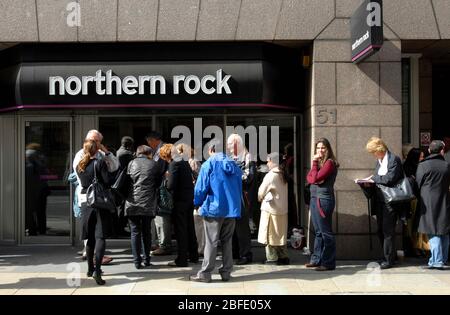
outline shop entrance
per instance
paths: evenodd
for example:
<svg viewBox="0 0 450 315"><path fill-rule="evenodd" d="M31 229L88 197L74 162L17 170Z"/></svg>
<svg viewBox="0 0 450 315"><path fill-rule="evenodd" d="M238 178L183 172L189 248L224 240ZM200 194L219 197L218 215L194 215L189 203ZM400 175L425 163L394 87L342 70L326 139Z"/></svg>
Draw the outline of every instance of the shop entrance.
<svg viewBox="0 0 450 315"><path fill-rule="evenodd" d="M265 156L258 153L276 151L283 154L286 146L290 145L288 149L293 156L293 164L291 169L294 185L294 192L296 203L290 217L290 226L296 226L301 225L299 200L302 187L300 169L300 144L301 117L296 115L275 113L267 114L236 114L178 114L167 115L152 115L144 117L99 117L99 129L104 137L104 142L113 152L120 147L120 141L123 136L131 136L135 141L135 149L137 145L146 144L145 135L154 129L162 134L162 140L167 143L176 143L181 137L174 128L182 126L181 130L190 130L190 145L195 148L203 147L209 140L211 136L200 137L202 142L200 146L196 142L195 133L200 131L202 134L208 127L216 126L222 129L225 144L227 126L233 128L240 126L245 130L257 130L257 160L258 170L255 184L258 188L265 174ZM255 199L251 204L251 220L250 224L254 237L256 237L260 213L260 206ZM123 232L127 221L119 221L116 230L120 231L115 236L120 238L128 234ZM247 134L245 142L248 149L251 139ZM270 149L276 144L275 137L278 141L278 148Z"/></svg>

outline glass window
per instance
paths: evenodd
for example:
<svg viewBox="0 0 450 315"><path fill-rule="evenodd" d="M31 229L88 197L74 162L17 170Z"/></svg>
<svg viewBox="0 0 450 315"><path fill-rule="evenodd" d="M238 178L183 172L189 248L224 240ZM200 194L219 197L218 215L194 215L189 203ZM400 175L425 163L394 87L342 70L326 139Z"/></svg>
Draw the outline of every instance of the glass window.
<svg viewBox="0 0 450 315"><path fill-rule="evenodd" d="M71 214L70 197L70 188L67 179L71 171L70 140L70 122L49 122L27 121L25 128L25 222L25 236L32 236L42 235L51 236L70 236L70 218Z"/></svg>

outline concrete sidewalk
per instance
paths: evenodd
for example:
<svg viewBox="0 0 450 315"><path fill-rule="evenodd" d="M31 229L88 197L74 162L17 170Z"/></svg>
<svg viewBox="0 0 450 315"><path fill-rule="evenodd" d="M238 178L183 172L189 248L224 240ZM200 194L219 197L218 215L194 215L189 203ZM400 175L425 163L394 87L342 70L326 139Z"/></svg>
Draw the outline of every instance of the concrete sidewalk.
<svg viewBox="0 0 450 315"><path fill-rule="evenodd" d="M176 256L153 257L152 266L141 270L136 270L133 265L131 252L124 242L120 243L108 242L107 253L115 259L111 265L103 266L105 286L97 286L93 279L86 277L87 265L77 253L81 248L40 246L0 247L0 295L46 294L75 295L117 294L122 295L144 295L148 294L179 295L267 295L338 294L450 294L450 270L424 270L419 267L426 263L426 259L410 259L390 270L380 270L369 265L370 261L338 261L337 270L328 272L319 272L303 267L309 257L304 255L299 251L290 249L291 266L268 266L261 263L264 258L264 248L258 247L254 248L256 263L243 266L235 266L231 282L221 282L218 273L214 274L212 282L207 284L188 281L188 275L196 273L201 264L192 264L187 268L176 268L165 266Z"/></svg>

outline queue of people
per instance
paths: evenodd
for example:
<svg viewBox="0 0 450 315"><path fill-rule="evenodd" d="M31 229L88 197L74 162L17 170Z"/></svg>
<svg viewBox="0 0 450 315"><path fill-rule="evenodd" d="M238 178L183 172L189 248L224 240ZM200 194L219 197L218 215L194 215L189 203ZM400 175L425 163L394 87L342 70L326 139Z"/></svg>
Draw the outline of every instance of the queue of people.
<svg viewBox="0 0 450 315"><path fill-rule="evenodd" d="M241 137L235 133L229 136L226 143L227 154L222 151L222 143L215 139L208 143L209 158L202 164L193 158L193 150L185 144L175 145L163 142L160 134L153 130L146 138L148 145L139 146L133 153L133 138L127 137L122 138L122 146L116 157L101 144L103 136L96 130L91 130L87 135L82 149L76 154L73 165L79 187L77 197L82 229L81 237L85 240L88 274L100 285L104 284L101 267L104 262L106 239L111 235L112 217L109 211L91 204L88 195L92 185L99 182L106 188L112 187L120 191L120 201L115 203L131 229L131 247L136 270L151 266L151 256L167 255L172 253L171 229L173 224L176 239L177 257L167 266L182 267L199 262L199 257L204 256L201 269L197 274L190 277L191 281L210 282L220 244L222 251L222 265L219 272L223 281L230 281L233 264L248 264L253 262L249 222L253 200L260 203L258 242L265 245L265 264L288 265L290 260L287 248L291 219L292 181L289 160L274 152L267 156L268 171L260 183L256 180L257 168ZM428 157L412 150L405 163L388 149L382 139L374 137L367 142L366 149L377 161L374 174L366 179L366 184L373 185L375 193L375 212L378 225L378 234L384 257L380 262L380 269L391 268L396 263L395 228L398 222L409 225L408 235L414 244L427 237L431 253L428 268L442 269L448 258L450 224L449 207L450 166L445 159L445 142L435 140L430 144ZM336 269L336 241L332 228L332 220L336 202L334 187L339 167L330 142L324 137L315 143L315 151L306 180L310 186L309 208L314 232L314 248L307 267L319 271L330 271ZM395 204L386 199L383 187L393 187L407 176L415 189L417 200ZM152 238L158 238L157 248L152 250ZM157 233L152 234L152 223Z"/></svg>

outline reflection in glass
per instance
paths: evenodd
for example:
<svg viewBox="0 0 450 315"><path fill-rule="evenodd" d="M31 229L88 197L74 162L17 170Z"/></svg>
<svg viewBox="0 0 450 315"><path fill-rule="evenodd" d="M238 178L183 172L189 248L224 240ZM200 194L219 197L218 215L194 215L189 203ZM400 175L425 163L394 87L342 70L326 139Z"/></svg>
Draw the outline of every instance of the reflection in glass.
<svg viewBox="0 0 450 315"><path fill-rule="evenodd" d="M26 142L25 153L25 235L30 236L42 235L59 236L70 236L70 192L67 177L70 172L70 127L68 122L27 122L25 133Z"/></svg>

